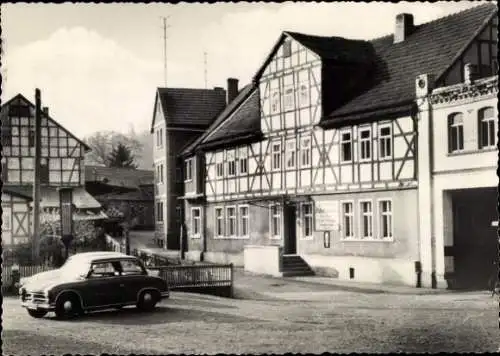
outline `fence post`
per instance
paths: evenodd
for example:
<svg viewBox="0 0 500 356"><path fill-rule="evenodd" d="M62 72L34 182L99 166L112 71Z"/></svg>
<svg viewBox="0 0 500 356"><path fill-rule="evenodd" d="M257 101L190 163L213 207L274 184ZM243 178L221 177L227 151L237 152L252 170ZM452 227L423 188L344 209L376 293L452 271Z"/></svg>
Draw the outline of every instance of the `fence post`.
<svg viewBox="0 0 500 356"><path fill-rule="evenodd" d="M230 274L231 274L230 278L231 282L230 291L230 298L233 298L234 296L234 270L233 263L231 263L230 266Z"/></svg>

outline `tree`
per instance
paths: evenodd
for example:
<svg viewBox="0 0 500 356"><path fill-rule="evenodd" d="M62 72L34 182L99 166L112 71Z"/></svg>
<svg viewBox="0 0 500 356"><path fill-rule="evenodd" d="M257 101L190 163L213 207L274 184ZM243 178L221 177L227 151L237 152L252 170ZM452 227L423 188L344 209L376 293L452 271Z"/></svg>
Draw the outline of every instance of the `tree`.
<svg viewBox="0 0 500 356"><path fill-rule="evenodd" d="M129 168L137 168L137 166L134 161L135 161L135 157L131 151L125 144L119 143L111 152L108 157L108 167Z"/></svg>
<svg viewBox="0 0 500 356"><path fill-rule="evenodd" d="M88 137L83 141L90 147L91 151L86 154L86 163L91 165L93 164L109 166L109 157L111 153L119 144L126 146L130 151L135 159L137 160L141 158L143 153L143 145L137 138L136 132L131 132L127 135L113 131L100 131L102 132L97 132Z"/></svg>

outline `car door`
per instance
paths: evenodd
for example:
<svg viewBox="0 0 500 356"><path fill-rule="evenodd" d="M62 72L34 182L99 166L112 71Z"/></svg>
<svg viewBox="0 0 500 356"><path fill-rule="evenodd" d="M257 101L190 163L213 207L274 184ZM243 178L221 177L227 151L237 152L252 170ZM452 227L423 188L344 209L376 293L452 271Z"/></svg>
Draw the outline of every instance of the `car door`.
<svg viewBox="0 0 500 356"><path fill-rule="evenodd" d="M85 303L87 307L97 307L110 306L120 304L124 302L123 289L120 273L121 265L116 261L101 261L92 263L91 270L87 279L86 294Z"/></svg>
<svg viewBox="0 0 500 356"><path fill-rule="evenodd" d="M148 286L147 273L144 268L137 260L133 259L122 259L121 262L121 266L122 282L124 285L124 297L126 298L126 302L136 302L139 291L144 288Z"/></svg>

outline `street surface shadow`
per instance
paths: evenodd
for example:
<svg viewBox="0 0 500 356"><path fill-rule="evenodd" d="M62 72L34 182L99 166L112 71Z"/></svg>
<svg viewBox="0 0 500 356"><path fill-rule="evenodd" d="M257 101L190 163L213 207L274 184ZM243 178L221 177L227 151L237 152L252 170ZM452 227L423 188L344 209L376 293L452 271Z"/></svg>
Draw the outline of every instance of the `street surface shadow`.
<svg viewBox="0 0 500 356"><path fill-rule="evenodd" d="M204 307L212 308L229 309L236 309L236 307L231 305L221 304L201 299L196 299L190 298L189 301L189 306ZM167 302L170 305L186 305L186 301L178 299L172 299Z"/></svg>
<svg viewBox="0 0 500 356"><path fill-rule="evenodd" d="M135 325L149 325L170 323L200 321L206 322L229 323L254 322L259 320L234 315L211 311L206 311L195 309L187 309L168 306L160 306L149 312L142 311L136 308L124 308L120 310L110 310L88 313L78 318L71 320L73 322L88 322L104 324Z"/></svg>

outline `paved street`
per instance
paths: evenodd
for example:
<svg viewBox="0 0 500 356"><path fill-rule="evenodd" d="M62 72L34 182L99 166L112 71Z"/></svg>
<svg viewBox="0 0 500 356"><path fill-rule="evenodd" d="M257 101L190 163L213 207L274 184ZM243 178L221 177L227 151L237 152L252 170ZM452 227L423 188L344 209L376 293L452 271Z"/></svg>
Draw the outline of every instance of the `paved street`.
<svg viewBox="0 0 500 356"><path fill-rule="evenodd" d="M16 298L5 298L3 306L3 354L53 354L74 353L89 354L112 353L170 353L181 354L220 353L351 352L383 352L496 351L500 345L498 322L498 302L485 292L455 294L413 295L382 293L364 293L342 290L332 286L314 286L301 282L261 279L261 288L267 283L268 294L259 300L227 299L211 296L175 292L153 312L141 313L132 308L121 311L107 311L91 314L72 321L55 320L51 315L39 320L31 318L18 304Z"/></svg>

